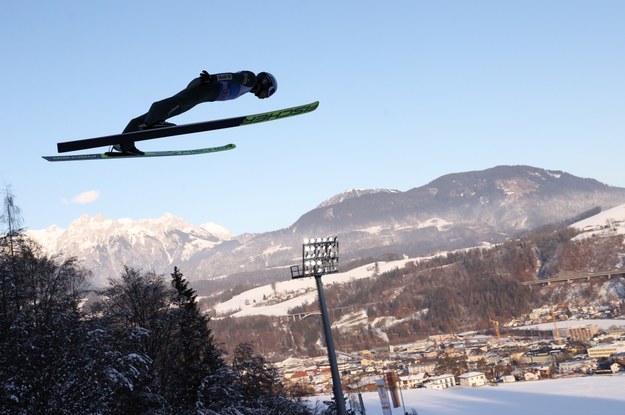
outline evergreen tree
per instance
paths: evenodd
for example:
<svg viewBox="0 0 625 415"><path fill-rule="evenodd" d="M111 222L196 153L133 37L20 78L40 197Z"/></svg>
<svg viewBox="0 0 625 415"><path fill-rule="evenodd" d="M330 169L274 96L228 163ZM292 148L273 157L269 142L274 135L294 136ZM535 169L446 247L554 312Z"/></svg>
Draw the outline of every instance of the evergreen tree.
<svg viewBox="0 0 625 415"><path fill-rule="evenodd" d="M92 364L97 354L89 352L84 343L85 327L79 308L81 293L80 287L85 277L84 272L71 260L60 261L41 254L37 246L25 238L15 238L11 253L0 256L0 269L3 274L0 292L11 293L9 301L5 302L0 325L2 332L0 338L0 389L2 393L2 407L11 413L86 413L107 395L94 386L93 371L84 369ZM5 254L10 250L6 244L0 248Z"/></svg>
<svg viewBox="0 0 625 415"><path fill-rule="evenodd" d="M232 369L237 375L237 383L242 392L245 399L253 400L261 396L272 396L279 393L281 385L277 377L277 373L274 367L269 364L263 356L254 354L253 346L249 343L241 343L236 348L233 355Z"/></svg>
<svg viewBox="0 0 625 415"><path fill-rule="evenodd" d="M126 267L118 279L111 280L108 288L103 291L103 300L94 307L94 314L99 316L104 327L116 338L126 340L120 344L121 349L118 358L122 359L126 356L138 356L141 360L141 364L146 366L147 374L135 378L119 377L119 385L126 383L132 392L121 396L133 397L133 401L128 403L136 414L166 411L168 406L162 390L171 367L170 356L172 345L171 334L175 325L169 310L171 294L162 277L152 272L143 273L130 267Z"/></svg>
<svg viewBox="0 0 625 415"><path fill-rule="evenodd" d="M224 364L216 347L211 331L208 327L209 318L201 314L196 299L196 291L189 287L181 272L175 266L171 282L174 291L172 301L171 315L176 324L170 361L172 364L164 385L169 401L178 406L193 408L195 404L197 391L206 374L223 366Z"/></svg>
<svg viewBox="0 0 625 415"><path fill-rule="evenodd" d="M253 415L257 414L270 415L293 414L293 415L310 413L305 407L296 401L287 398L284 387L275 368L262 356L255 354L252 345L248 343L240 343L233 353L232 369L236 388L239 392L242 400L243 413Z"/></svg>

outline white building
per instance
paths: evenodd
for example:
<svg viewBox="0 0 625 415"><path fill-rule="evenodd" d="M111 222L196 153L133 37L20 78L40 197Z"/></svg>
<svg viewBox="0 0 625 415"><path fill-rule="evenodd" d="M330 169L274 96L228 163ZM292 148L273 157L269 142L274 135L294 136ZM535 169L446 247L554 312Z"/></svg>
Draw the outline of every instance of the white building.
<svg viewBox="0 0 625 415"><path fill-rule="evenodd" d="M436 367L436 361L430 361L428 362L420 362L416 364L412 365L411 364L408 368L409 374L416 374L425 372L426 373L433 373Z"/></svg>
<svg viewBox="0 0 625 415"><path fill-rule="evenodd" d="M481 372L469 372L459 376L459 380L460 386L476 387L485 385L487 382L485 375Z"/></svg>
<svg viewBox="0 0 625 415"><path fill-rule="evenodd" d="M503 383L511 383L516 381L516 378L512 375L505 375L501 377Z"/></svg>
<svg viewBox="0 0 625 415"><path fill-rule="evenodd" d="M576 371L587 372L596 368L596 359L588 358L578 358L558 363L558 369L561 374L564 374L576 372Z"/></svg>
<svg viewBox="0 0 625 415"><path fill-rule="evenodd" d="M527 372L525 373L524 374L524 380L527 381L538 380L540 379L539 375L536 374L531 372Z"/></svg>
<svg viewBox="0 0 625 415"><path fill-rule="evenodd" d="M592 358L598 358L609 357L616 354L625 352L625 342L614 342L610 343L600 344L596 346L587 349L588 356Z"/></svg>
<svg viewBox="0 0 625 415"><path fill-rule="evenodd" d="M404 376L399 376L400 385L402 389L413 389L424 383L428 378L427 373L417 373L419 374Z"/></svg>
<svg viewBox="0 0 625 415"><path fill-rule="evenodd" d="M433 389L437 390L449 388L455 386L455 379L454 375L450 374L445 374L438 376L430 377L427 386L428 389Z"/></svg>

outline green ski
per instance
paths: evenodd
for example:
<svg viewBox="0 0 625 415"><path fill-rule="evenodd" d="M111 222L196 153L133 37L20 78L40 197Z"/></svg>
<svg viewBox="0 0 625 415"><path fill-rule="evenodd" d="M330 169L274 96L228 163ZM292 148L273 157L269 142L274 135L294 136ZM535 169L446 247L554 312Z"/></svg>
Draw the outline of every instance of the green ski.
<svg viewBox="0 0 625 415"><path fill-rule="evenodd" d="M57 148L59 153L67 152L119 144L128 144L139 141L200 132L242 126L280 119L299 115L314 111L318 106L320 102L316 101L308 104L269 112L231 118L159 128L150 129L122 134L118 134L80 140L57 143Z"/></svg>
<svg viewBox="0 0 625 415"><path fill-rule="evenodd" d="M53 162L62 161L98 160L107 160L116 159L135 158L158 157L183 156L212 153L230 150L236 148L235 144L227 144L227 145L197 149L185 150L157 151L150 151L146 152L142 155L130 155L122 153L110 152L90 154L67 155L45 156L41 156L46 160Z"/></svg>

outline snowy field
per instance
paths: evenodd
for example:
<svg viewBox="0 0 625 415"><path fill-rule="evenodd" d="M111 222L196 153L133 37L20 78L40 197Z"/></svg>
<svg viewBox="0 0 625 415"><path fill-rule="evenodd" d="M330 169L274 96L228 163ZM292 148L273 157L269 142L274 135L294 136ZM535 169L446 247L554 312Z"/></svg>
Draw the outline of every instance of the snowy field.
<svg viewBox="0 0 625 415"><path fill-rule="evenodd" d="M558 328L569 328L590 325L594 325L603 330L607 330L614 327L625 327L625 320L621 319L585 319L573 320L569 320L557 321ZM552 321L547 323L541 323L515 327L511 327L512 330L539 330L546 331L551 330L555 327Z"/></svg>
<svg viewBox="0 0 625 415"><path fill-rule="evenodd" d="M445 390L412 389L403 391L405 408L409 413L414 409L420 415L554 415L562 414L573 415L599 414L604 415L625 415L625 374L611 376L607 375L552 380L530 381L475 388L457 387ZM383 415L379 398L376 392L362 394L367 415ZM403 415L403 407L392 409L394 415ZM327 401L327 397L318 399Z"/></svg>
<svg viewBox="0 0 625 415"><path fill-rule="evenodd" d="M625 204L623 204L601 212L598 214L570 225L572 227L585 232L575 237L574 240L579 240L591 237L621 234L625 234Z"/></svg>

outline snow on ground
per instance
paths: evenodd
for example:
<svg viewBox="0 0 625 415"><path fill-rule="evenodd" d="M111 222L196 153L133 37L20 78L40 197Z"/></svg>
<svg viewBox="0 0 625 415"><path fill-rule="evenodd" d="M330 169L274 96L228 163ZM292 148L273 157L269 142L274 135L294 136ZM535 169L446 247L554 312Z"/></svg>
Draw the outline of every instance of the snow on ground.
<svg viewBox="0 0 625 415"><path fill-rule="evenodd" d="M601 212L598 214L573 224L570 226L585 232L576 237L577 240L594 236L605 236L611 234L625 234L625 204L623 204Z"/></svg>
<svg viewBox="0 0 625 415"><path fill-rule="evenodd" d="M296 306L314 302L318 297L315 278L301 278L293 280L283 281L255 288L244 292L223 303L218 304L214 308L218 316L228 314L237 317L254 315L283 316L288 315L288 310ZM371 277L376 272L376 268L372 263L346 272L326 275L321 278L324 286L340 283L346 283L350 281ZM404 267L409 262L415 262L419 259L404 259L393 261L377 263L377 272L382 273Z"/></svg>
<svg viewBox="0 0 625 415"><path fill-rule="evenodd" d="M433 217L433 218L427 220L419 224L418 227L419 229L424 228L431 227L435 227L440 231L444 231L447 226L453 225L453 223L440 218Z"/></svg>
<svg viewBox="0 0 625 415"><path fill-rule="evenodd" d="M602 330L606 330L613 326L620 327L625 327L625 320L607 319L588 319L574 320L557 321L557 328L567 328L591 325L595 325ZM549 322L547 323L542 323L515 327L511 327L512 329L533 330L551 330L555 327L553 322ZM625 415L625 407L623 412Z"/></svg>
<svg viewBox="0 0 625 415"><path fill-rule="evenodd" d="M577 415L599 414L604 415L623 415L625 411L625 374L610 376L606 375L550 380L529 381L474 388L464 387L456 387L444 390L414 389L402 391L406 411L416 410L419 415L554 415L558 414ZM383 415L379 398L377 392L362 393L367 415ZM404 414L402 406L391 411L395 415ZM329 400L329 396L312 398L313 405L316 400Z"/></svg>

